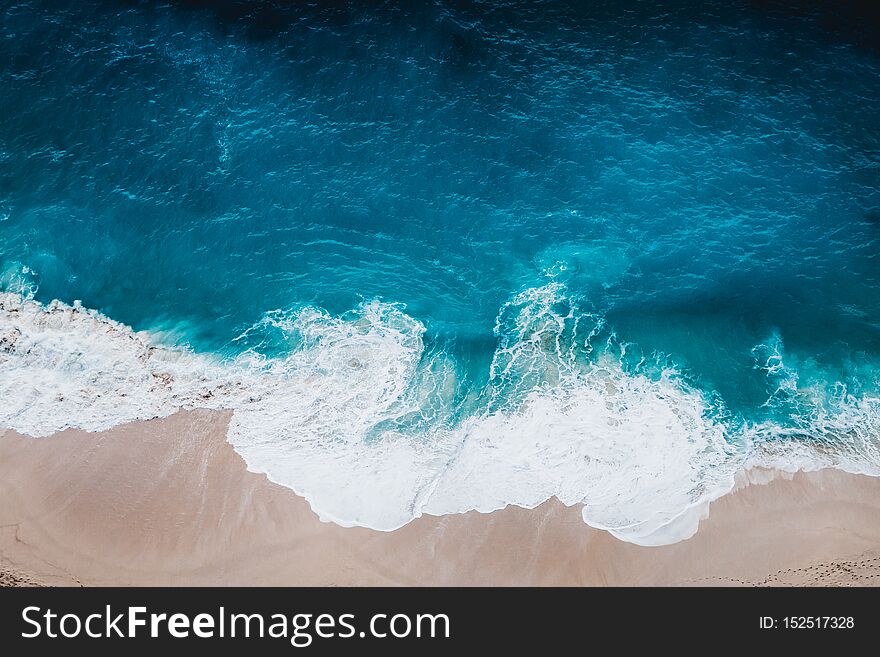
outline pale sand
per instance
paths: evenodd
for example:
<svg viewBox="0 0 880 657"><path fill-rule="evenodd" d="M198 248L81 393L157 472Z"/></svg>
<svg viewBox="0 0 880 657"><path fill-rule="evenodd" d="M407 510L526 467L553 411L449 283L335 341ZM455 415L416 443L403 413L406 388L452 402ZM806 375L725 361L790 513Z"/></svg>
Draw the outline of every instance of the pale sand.
<svg viewBox="0 0 880 657"><path fill-rule="evenodd" d="M880 584L880 480L829 470L745 486L715 502L694 538L666 547L646 548L624 543L583 523L579 511L552 500L533 510L512 507L493 513L421 518L390 534L320 522L300 496L247 470L243 461L224 440L229 414L195 411L96 433L69 430L50 438L32 439L7 431L0 434L0 584L127 585L457 585Z"/></svg>

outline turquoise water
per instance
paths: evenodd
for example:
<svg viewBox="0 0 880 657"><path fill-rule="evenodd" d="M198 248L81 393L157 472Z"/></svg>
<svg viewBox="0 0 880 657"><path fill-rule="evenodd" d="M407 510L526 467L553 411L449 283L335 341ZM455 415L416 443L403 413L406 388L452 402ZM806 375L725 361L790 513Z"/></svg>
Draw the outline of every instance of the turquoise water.
<svg viewBox="0 0 880 657"><path fill-rule="evenodd" d="M700 415L723 426L725 448L746 458L757 442L791 441L846 446L873 430L880 368L880 57L857 19L828 28L825 14L725 3L711 10L675 2L658 11L648 3L444 3L408 10L377 3L318 3L310 7L263 3L11 2L0 11L0 284L40 303L76 301L138 331L151 330L153 342L232 363L245 357L275 361L337 343L303 325L302 312L320 312L323 325L364 327L364 307L381 303L379 338L394 328L420 342L393 399L407 411L387 411L339 434L379 443L390 425L417 442L430 442L438 427L460 429L456 450L467 441L469 419L523 411L532 392L563 386L611 356L623 375L664 381L700 398ZM555 421L530 418L530 431L552 445ZM861 445L862 470L880 466L875 445ZM8 425L37 402L39 390L6 414ZM273 474L271 449L252 462ZM652 429L660 452L666 423ZM273 430L263 428L256 442L272 443ZM328 367L317 357L309 366L325 375ZM654 427L643 417L633 427Z"/></svg>

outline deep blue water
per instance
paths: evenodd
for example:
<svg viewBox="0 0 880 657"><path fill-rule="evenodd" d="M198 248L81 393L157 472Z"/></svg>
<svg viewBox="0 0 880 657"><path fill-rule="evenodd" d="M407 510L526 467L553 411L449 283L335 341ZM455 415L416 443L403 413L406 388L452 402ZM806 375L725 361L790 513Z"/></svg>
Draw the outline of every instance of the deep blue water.
<svg viewBox="0 0 880 657"><path fill-rule="evenodd" d="M847 395L875 394L880 376L880 57L858 16L738 3L700 4L514 2L436 3L408 10L385 3L261 3L5 2L0 11L0 273L7 289L19 285L26 266L40 302L77 300L135 328L165 331L163 339L231 357L249 346L273 353L290 347L282 341L235 339L270 310L316 306L336 316L373 299L404 305L406 314L425 325L428 350L449 354L463 373L458 396L483 388L501 336L495 324L503 305L523 290L559 282L576 313L592 313L627 347L626 367L670 364L734 418L786 421L804 409L800 402L770 403L783 376L800 391L846 387ZM772 367L783 352L787 371Z"/></svg>

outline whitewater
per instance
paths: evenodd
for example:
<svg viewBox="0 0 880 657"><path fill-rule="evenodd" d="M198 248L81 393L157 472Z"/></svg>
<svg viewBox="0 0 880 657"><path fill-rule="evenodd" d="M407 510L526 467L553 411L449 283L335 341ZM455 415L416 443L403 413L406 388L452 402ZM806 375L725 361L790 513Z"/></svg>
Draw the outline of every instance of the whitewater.
<svg viewBox="0 0 880 657"><path fill-rule="evenodd" d="M536 506L551 497L582 508L585 523L647 546L684 539L745 468L880 473L880 63L872 29L842 5L802 11L797 2L570 2L298 3L14 0L0 5L0 426L42 440L70 427L96 431L199 407L229 412L228 441L252 470L303 495L323 520L391 531L422 515Z"/></svg>
<svg viewBox="0 0 880 657"><path fill-rule="evenodd" d="M831 407L826 399L806 426L730 424L720 409L673 370L661 369L654 375L625 372L618 343L593 317L577 315L559 283L518 293L498 316L499 342L487 388L464 417L451 412L456 396L456 367L441 355L425 352L422 326L398 306L371 301L340 318L311 307L292 313L270 313L261 322L282 330L297 346L282 358L266 358L251 350L230 361L160 344L147 332L136 332L90 309L56 302L44 306L16 292L0 295L0 425L31 436L47 436L71 426L97 432L125 422L166 416L182 408L232 409L228 440L252 469L304 496L323 520L392 531L420 515L492 511L513 504L531 508L554 496L567 505L583 504L583 521L639 545L659 545L692 536L709 503L732 488L736 472L748 466L792 470L831 467L880 475L880 399L840 395ZM764 364L772 375L783 365L778 352Z"/></svg>

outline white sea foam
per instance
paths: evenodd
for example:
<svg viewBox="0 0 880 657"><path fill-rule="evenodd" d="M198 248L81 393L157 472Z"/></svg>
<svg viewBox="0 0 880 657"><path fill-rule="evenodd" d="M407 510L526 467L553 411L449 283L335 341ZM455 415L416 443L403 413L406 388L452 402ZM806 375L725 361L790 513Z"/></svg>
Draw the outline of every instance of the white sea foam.
<svg viewBox="0 0 880 657"><path fill-rule="evenodd" d="M71 426L97 431L128 421L168 415L181 408L233 409L228 439L251 468L304 495L323 520L390 531L421 515L494 510L510 504L532 507L555 495L566 504L583 504L583 520L626 540L646 545L671 542L691 536L708 502L731 489L735 472L746 463L823 463L852 469L863 460L877 465L878 400L848 398L801 433L842 439L854 445L846 459L830 447L824 455L806 440L794 441L791 427L764 425L732 430L703 395L672 369L625 371L622 350L598 319L576 309L556 282L518 294L501 310L496 329L499 344L484 391L460 406L458 372L448 356L426 350L423 325L393 304L370 302L341 317L310 308L269 314L241 339L247 345L253 336L275 331L285 346L286 356L269 358L252 347L231 361L158 345L149 333L136 333L94 311L57 302L44 306L15 293L0 293L0 425L37 437Z"/></svg>
<svg viewBox="0 0 880 657"><path fill-rule="evenodd" d="M880 397L869 394L852 394L844 383L827 384L835 380L835 373L822 368L812 362L803 363L786 354L782 337L775 331L767 340L753 349L757 367L766 373L770 394L765 405L782 412L789 418L785 424L769 421L745 427L744 431L755 448L750 460L758 465L784 471L813 470L832 467L855 473L880 476ZM876 373L880 368L875 366L870 369Z"/></svg>
<svg viewBox="0 0 880 657"><path fill-rule="evenodd" d="M786 424L770 421L750 426L745 429L751 443L755 446L747 464L789 472L818 470L824 468L835 468L857 474L880 476L880 397L865 395L858 396L849 394L844 386L836 386L830 395L821 395L817 389L808 389L799 393L811 397L813 401L800 404L801 414L792 415L791 422Z"/></svg>
<svg viewBox="0 0 880 657"><path fill-rule="evenodd" d="M33 299L39 287L37 274L29 267L17 261L5 261L0 268L0 290L3 290L16 293L28 300Z"/></svg>
<svg viewBox="0 0 880 657"><path fill-rule="evenodd" d="M99 431L129 421L169 415L178 409L200 406L219 407L214 390L224 388L227 373L219 363L183 350L171 350L155 346L148 334L138 333L91 310L56 302L44 306L14 293L0 293L0 425L34 436L44 436L68 427Z"/></svg>

